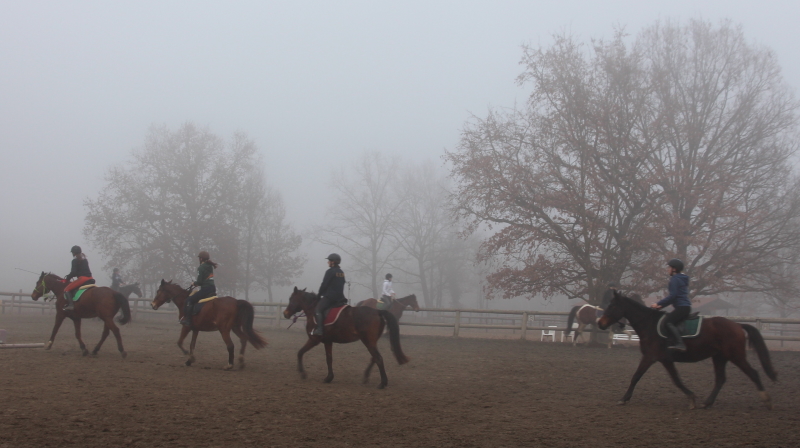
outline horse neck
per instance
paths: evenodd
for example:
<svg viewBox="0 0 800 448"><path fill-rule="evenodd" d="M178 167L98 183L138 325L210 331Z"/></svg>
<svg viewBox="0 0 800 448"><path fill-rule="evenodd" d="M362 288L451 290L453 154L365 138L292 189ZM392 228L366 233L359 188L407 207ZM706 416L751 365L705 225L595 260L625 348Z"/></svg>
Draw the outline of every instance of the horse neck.
<svg viewBox="0 0 800 448"><path fill-rule="evenodd" d="M184 289L176 286L177 291L174 294L172 300L175 305L181 309L182 309L188 297L189 293Z"/></svg>
<svg viewBox="0 0 800 448"><path fill-rule="evenodd" d="M628 321L632 327L636 330L637 334L642 334L644 329L651 328L655 329L655 325L657 324L660 314L658 311L633 303L628 305L623 315Z"/></svg>
<svg viewBox="0 0 800 448"><path fill-rule="evenodd" d="M311 315L315 314L317 305L319 302L319 296L313 293L308 292L303 294L302 305L303 312L307 315Z"/></svg>
<svg viewBox="0 0 800 448"><path fill-rule="evenodd" d="M61 281L56 278L48 276L44 279L46 287L51 291L57 295L63 294L64 289L66 288L67 284Z"/></svg>

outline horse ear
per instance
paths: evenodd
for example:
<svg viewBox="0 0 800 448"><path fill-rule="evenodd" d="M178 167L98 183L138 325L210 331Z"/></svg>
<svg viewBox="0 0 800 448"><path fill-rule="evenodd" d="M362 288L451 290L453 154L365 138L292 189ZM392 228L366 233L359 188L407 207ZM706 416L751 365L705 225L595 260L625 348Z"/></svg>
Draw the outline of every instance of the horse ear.
<svg viewBox="0 0 800 448"><path fill-rule="evenodd" d="M294 290L295 293L296 291L297 293L298 289L295 285Z"/></svg>
<svg viewBox="0 0 800 448"><path fill-rule="evenodd" d="M301 291L305 292L307 288L305 288Z"/></svg>
<svg viewBox="0 0 800 448"><path fill-rule="evenodd" d="M165 283L165 281L162 277L161 283L160 283L162 287Z"/></svg>

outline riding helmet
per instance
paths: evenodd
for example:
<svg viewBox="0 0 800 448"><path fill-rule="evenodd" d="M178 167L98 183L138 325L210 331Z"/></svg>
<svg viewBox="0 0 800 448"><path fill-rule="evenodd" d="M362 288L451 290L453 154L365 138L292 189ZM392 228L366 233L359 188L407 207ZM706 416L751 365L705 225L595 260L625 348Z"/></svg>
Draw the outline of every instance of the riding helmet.
<svg viewBox="0 0 800 448"><path fill-rule="evenodd" d="M335 263L336 264L340 264L341 262L341 256L335 253L331 253L326 259L331 261Z"/></svg>
<svg viewBox="0 0 800 448"><path fill-rule="evenodd" d="M75 255L82 253L82 250L80 246L75 245L75 246L72 247L70 252Z"/></svg>
<svg viewBox="0 0 800 448"><path fill-rule="evenodd" d="M199 252L198 257L204 260L206 260L210 259L210 255L206 250Z"/></svg>
<svg viewBox="0 0 800 448"><path fill-rule="evenodd" d="M667 265L673 268L678 272L682 272L684 268L684 263L679 259L675 258L668 261Z"/></svg>
<svg viewBox="0 0 800 448"><path fill-rule="evenodd" d="M391 273L387 273L385 277L386 280L391 280L393 278Z"/></svg>

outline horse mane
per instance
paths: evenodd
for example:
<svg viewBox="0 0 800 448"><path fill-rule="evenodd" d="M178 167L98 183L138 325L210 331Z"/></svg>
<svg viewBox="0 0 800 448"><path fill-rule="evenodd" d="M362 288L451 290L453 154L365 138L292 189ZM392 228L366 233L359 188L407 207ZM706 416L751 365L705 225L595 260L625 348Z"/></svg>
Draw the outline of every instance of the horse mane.
<svg viewBox="0 0 800 448"><path fill-rule="evenodd" d="M624 299L627 303L631 304L634 308L638 308L640 310L644 310L653 314L653 313L662 314L662 311L656 310L649 307L644 304L637 301L631 298L620 292L616 292L615 297L619 299Z"/></svg>

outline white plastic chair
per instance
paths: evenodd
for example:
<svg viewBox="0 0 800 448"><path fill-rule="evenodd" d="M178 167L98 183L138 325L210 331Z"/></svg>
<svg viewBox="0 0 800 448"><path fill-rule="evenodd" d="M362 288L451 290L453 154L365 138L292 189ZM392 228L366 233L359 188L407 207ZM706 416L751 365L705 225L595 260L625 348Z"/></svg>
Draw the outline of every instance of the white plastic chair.
<svg viewBox="0 0 800 448"><path fill-rule="evenodd" d="M555 342L556 332L555 328L559 328L556 326L548 326L548 328L552 328L554 330L542 330L541 341L543 341L545 337L550 337L552 342Z"/></svg>

